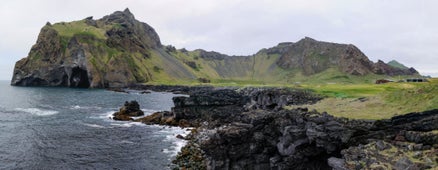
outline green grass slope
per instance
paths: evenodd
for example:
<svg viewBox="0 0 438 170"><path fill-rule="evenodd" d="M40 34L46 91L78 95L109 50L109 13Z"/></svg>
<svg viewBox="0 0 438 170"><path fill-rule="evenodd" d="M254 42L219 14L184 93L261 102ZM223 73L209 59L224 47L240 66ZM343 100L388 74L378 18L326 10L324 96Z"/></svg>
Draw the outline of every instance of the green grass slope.
<svg viewBox="0 0 438 170"><path fill-rule="evenodd" d="M391 61L387 63L389 65L396 68L405 69L409 69L409 68L395 60L391 60Z"/></svg>
<svg viewBox="0 0 438 170"><path fill-rule="evenodd" d="M325 111L336 116L357 119L380 119L389 118L396 115L400 115L413 112L420 112L434 109L438 109L438 83L438 79L430 79L429 82L417 83L400 83L374 84L341 84L311 85L303 85L302 88L312 89L317 93L327 97L316 104L312 105L298 106L301 107L306 107L320 111Z"/></svg>

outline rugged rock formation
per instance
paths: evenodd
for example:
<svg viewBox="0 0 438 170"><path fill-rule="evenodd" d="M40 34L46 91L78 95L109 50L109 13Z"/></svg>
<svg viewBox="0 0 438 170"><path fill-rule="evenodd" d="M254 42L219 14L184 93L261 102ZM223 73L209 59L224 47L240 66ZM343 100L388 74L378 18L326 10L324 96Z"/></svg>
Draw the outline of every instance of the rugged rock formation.
<svg viewBox="0 0 438 170"><path fill-rule="evenodd" d="M172 65L163 74L174 74L179 78L192 78L195 76L183 69L183 64L176 60L166 53L161 54L163 50L159 37L152 27L136 20L130 11L126 9L127 10L115 12L98 20L93 20L91 16L83 20L66 23L48 24L41 29L37 42L32 48L27 57L17 62L15 68L11 84L22 86L56 86L79 87L124 87L141 82L147 82L157 78L152 75L153 65L147 63L153 62L158 54L162 65Z"/></svg>
<svg viewBox="0 0 438 170"><path fill-rule="evenodd" d="M286 106L292 105L313 104L322 99L322 97L316 95L308 91L295 89L281 88L247 88L240 90L241 94L250 98L250 100L245 106L246 110L262 109L269 110L273 109L278 110Z"/></svg>
<svg viewBox="0 0 438 170"><path fill-rule="evenodd" d="M190 134L188 145L183 148L174 163L185 168L220 169L345 169L387 168L391 167L396 169L413 168L429 168L438 166L436 155L438 147L436 131L438 130L438 111L434 110L421 113L414 113L378 121L352 120L336 118L325 113L320 113L303 109L285 110L280 108L272 109L272 104L279 106L287 102L280 97L286 95L296 96L303 95L293 102L300 103L313 102L318 100L303 92L286 91L283 89L245 89L238 92L229 89L213 91L199 91L191 97L178 97L174 99L175 105L172 113L166 113L169 118L178 118L171 121L196 122L197 129ZM247 107L252 103L259 101L258 98L263 98L257 107ZM265 99L271 94L270 100ZM166 119L160 119L161 123Z"/></svg>
<svg viewBox="0 0 438 170"><path fill-rule="evenodd" d="M128 121L134 119L131 117L143 116L144 114L144 113L141 109L140 111L140 107L137 101L132 101L130 102L126 101L123 107L120 108L119 112L114 113L113 116L114 116L113 119L116 120Z"/></svg>
<svg viewBox="0 0 438 170"><path fill-rule="evenodd" d="M337 154L353 132L348 129L328 115L321 115L300 110L292 110L294 111L282 110L277 112L263 111L258 110L242 113L241 121L226 124L214 129L203 129L194 139L205 153L208 167L212 169L304 169L308 168L315 169L326 169L326 159L333 155Z"/></svg>
<svg viewBox="0 0 438 170"><path fill-rule="evenodd" d="M212 128L239 120L242 112L245 111L259 109L271 109L280 110L282 107L295 104L304 104L313 103L321 100L321 97L312 94L306 91L278 88L247 88L236 91L236 89L210 89L201 88L192 92L189 97L181 96L173 98L174 106L171 112L158 112L135 121L143 122L149 124L174 125L185 126L183 127L190 126L198 127L204 125Z"/></svg>
<svg viewBox="0 0 438 170"><path fill-rule="evenodd" d="M367 58L358 48L350 44L340 44L317 41L311 38L307 37L295 43L283 44L283 46L287 46L285 50L278 51L281 56L277 62L280 67L290 69L301 69L305 75L310 75L322 72L330 68L336 68L343 72L354 75L364 75L372 73L392 76L397 75L413 75L419 73L414 69L406 69L394 67L379 60L379 63L374 63Z"/></svg>
<svg viewBox="0 0 438 170"><path fill-rule="evenodd" d="M391 76L402 75L411 75L418 74L418 72L413 68L403 68L397 67L387 64L380 60L375 64L374 73L378 74L382 74Z"/></svg>
<svg viewBox="0 0 438 170"><path fill-rule="evenodd" d="M209 127L212 127L220 125L226 122L232 122L234 117L244 109L243 106L249 98L241 95L234 90L230 89L208 90L202 88L190 94L190 97L179 96L173 98L174 106L171 112L158 112L140 119L136 120L144 123L151 124L172 125L176 125L184 127L192 126L193 127L199 127L203 123L207 123Z"/></svg>
<svg viewBox="0 0 438 170"><path fill-rule="evenodd" d="M36 43L31 49L27 57L16 63L11 84L22 86L56 86L79 87L124 87L139 83L152 82L173 82L177 81L190 82L196 82L200 80L222 80L253 81L264 83L280 82L285 84L297 74L308 76L323 72L329 69L334 69L342 75L358 75L373 74L392 75L419 74L412 68L408 69L392 66L382 62L373 63L357 48L353 45L339 44L317 41L310 38L305 38L295 43L282 43L272 48L260 50L257 54L248 56L230 56L216 52L210 52L203 50L188 51L184 49L178 50L171 46L162 46L159 37L152 27L135 19L134 15L128 9L94 20L91 16L79 21L57 23L53 24L47 23L41 30Z"/></svg>
<svg viewBox="0 0 438 170"><path fill-rule="evenodd" d="M202 129L192 140L199 144L205 155L207 167L211 169L329 169L337 167L337 169L364 169L372 167L382 167L386 169L393 167L397 169L424 169L438 166L436 158L437 150L436 132L429 131L428 125L437 124L438 111L433 111L433 115L429 114L425 117L417 114L411 115L420 117L417 121L427 125L418 127L420 131L413 132L409 131L404 132L396 131L389 126L393 123L386 124L388 128L381 128L380 124L374 124L374 122L351 122L347 120L334 118L324 113L310 112L303 110L283 110L276 112L258 110L242 113L241 120L212 129ZM397 130L407 130L412 128L412 122L408 119L403 119L408 121L399 122ZM400 135L411 140L403 140L408 142L400 143ZM414 154L414 157L407 157Z"/></svg>

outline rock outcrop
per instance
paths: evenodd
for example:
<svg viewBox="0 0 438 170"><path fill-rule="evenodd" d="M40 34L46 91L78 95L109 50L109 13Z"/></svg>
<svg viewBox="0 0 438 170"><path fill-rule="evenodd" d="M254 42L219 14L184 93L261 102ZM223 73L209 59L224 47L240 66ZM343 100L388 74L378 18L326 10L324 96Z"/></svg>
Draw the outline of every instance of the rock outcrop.
<svg viewBox="0 0 438 170"><path fill-rule="evenodd" d="M28 57L21 60L16 63L11 84L19 86L53 86L82 87L86 88L91 87L103 88L110 87L126 87L132 84L151 81L159 77L152 75L154 67L161 68L165 65L173 65L160 74L161 76L174 75L174 77L182 79L186 78L195 78L192 74L183 68L183 64L168 54L163 52L163 47L157 34L153 28L146 24L135 19L133 14L127 9L123 11L118 11L95 21L91 16L79 21L65 23L47 24L41 30L37 42L30 51ZM161 61L160 66L149 64L159 59Z"/></svg>
<svg viewBox="0 0 438 170"><path fill-rule="evenodd" d="M292 105L313 104L322 99L323 98L308 91L295 89L281 88L246 88L239 91L242 95L247 96L251 99L247 102L245 106L246 110L262 109L267 110L278 110L286 106Z"/></svg>
<svg viewBox="0 0 438 170"><path fill-rule="evenodd" d="M238 90L233 88L219 89L211 89L202 87L189 93L190 97L183 96L173 97L174 106L171 112L158 112L140 119L136 120L145 123L150 124L173 125L198 127L204 125L212 128L241 119L241 113L245 111L260 109L268 109L281 110L283 106L314 103L322 99L320 96L311 93L303 90L280 88L246 88Z"/></svg>
<svg viewBox="0 0 438 170"><path fill-rule="evenodd" d="M377 74L382 74L391 76L402 75L411 75L418 74L418 72L413 68L406 68L396 67L383 62L384 61L379 60L376 64L375 62L375 67L373 71L373 72Z"/></svg>
<svg viewBox="0 0 438 170"><path fill-rule="evenodd" d="M331 156L338 154L344 144L347 143L353 132L330 116L301 110L283 110L276 112L258 110L242 113L241 121L237 121L214 129L203 129L194 139L205 153L207 166L212 169L319 169L327 169L326 160Z"/></svg>
<svg viewBox="0 0 438 170"><path fill-rule="evenodd" d="M137 101L129 101L131 102L126 101L124 105L119 110L119 111L113 114L113 119L116 120L129 121L134 119L132 117L144 116L144 112L141 110L139 105Z"/></svg>
<svg viewBox="0 0 438 170"><path fill-rule="evenodd" d="M358 48L350 44L341 44L317 41L311 38L307 37L295 43L283 44L286 48L280 51L281 56L277 62L280 67L288 69L298 69L302 70L304 75L310 75L322 72L330 68L336 68L345 73L353 75L380 74L392 76L399 75L414 75L419 73L414 69L408 69L391 66L379 60L376 64L368 59Z"/></svg>
<svg viewBox="0 0 438 170"><path fill-rule="evenodd" d="M317 41L307 37L295 43L283 43L268 49L263 49L254 55L244 56L230 56L212 51L199 50L189 51L184 49L178 50L171 46L162 46L158 35L152 27L145 23L138 21L130 11L126 9L96 20L92 16L79 21L57 23L53 24L47 23L41 30L36 43L31 49L27 57L18 61L15 66L11 84L19 86L52 86L105 88L110 87L125 87L140 83L151 82L172 82L176 81L189 82L197 82L202 79L205 84L217 80L254 81L262 83L287 83L294 80L294 75L299 74L310 76L332 69L338 72L341 76L375 74L394 76L395 75L415 75L419 73L412 68L395 67L382 62L374 63L367 58L358 48L353 45L340 44Z"/></svg>
<svg viewBox="0 0 438 170"><path fill-rule="evenodd" d="M319 98L309 94L292 90L278 89L251 89L236 90L227 89L208 91L199 91L189 97L174 97L175 106L171 112L158 113L161 124L178 125L182 122L196 127L188 137L188 144L181 151L174 163L184 168L223 169L366 169L371 167L385 169L391 167L396 169L415 168L424 169L438 166L436 155L438 147L437 135L438 125L438 109L421 113L413 113L379 121L359 120L350 120L342 118L336 118L326 113L320 113L302 108L289 110L273 107L273 103L277 106L299 103L315 102ZM295 96L296 100L288 103L287 97L280 96Z"/></svg>

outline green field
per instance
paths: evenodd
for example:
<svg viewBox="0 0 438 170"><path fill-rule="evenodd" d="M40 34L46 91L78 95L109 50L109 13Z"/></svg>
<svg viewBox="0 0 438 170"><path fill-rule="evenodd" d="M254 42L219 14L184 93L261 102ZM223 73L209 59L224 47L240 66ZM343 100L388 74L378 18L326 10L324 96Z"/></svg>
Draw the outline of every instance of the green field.
<svg viewBox="0 0 438 170"><path fill-rule="evenodd" d="M307 107L310 109L315 109L321 112L325 111L335 116L357 119L380 119L389 118L393 116L414 112L418 112L435 109L438 109L438 79L429 79L429 82L417 83L404 83L370 84L339 84L317 85L312 85L302 86L305 88L313 90L317 93L327 97L316 104L301 106L299 107Z"/></svg>

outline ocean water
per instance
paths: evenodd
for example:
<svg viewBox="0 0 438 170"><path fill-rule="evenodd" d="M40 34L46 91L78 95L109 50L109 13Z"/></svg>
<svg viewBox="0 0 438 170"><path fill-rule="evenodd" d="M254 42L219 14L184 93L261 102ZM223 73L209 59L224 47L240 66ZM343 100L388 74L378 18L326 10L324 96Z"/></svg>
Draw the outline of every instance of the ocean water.
<svg viewBox="0 0 438 170"><path fill-rule="evenodd" d="M168 127L130 122L113 121L109 117L128 100L137 100L146 115L157 111L170 110L173 104L171 99L175 94L154 92L149 94L132 93L128 94L96 89L51 88L43 87L13 87L6 81L0 81L0 169L169 169L169 165L184 141L177 139L176 135L189 133L186 129Z"/></svg>

